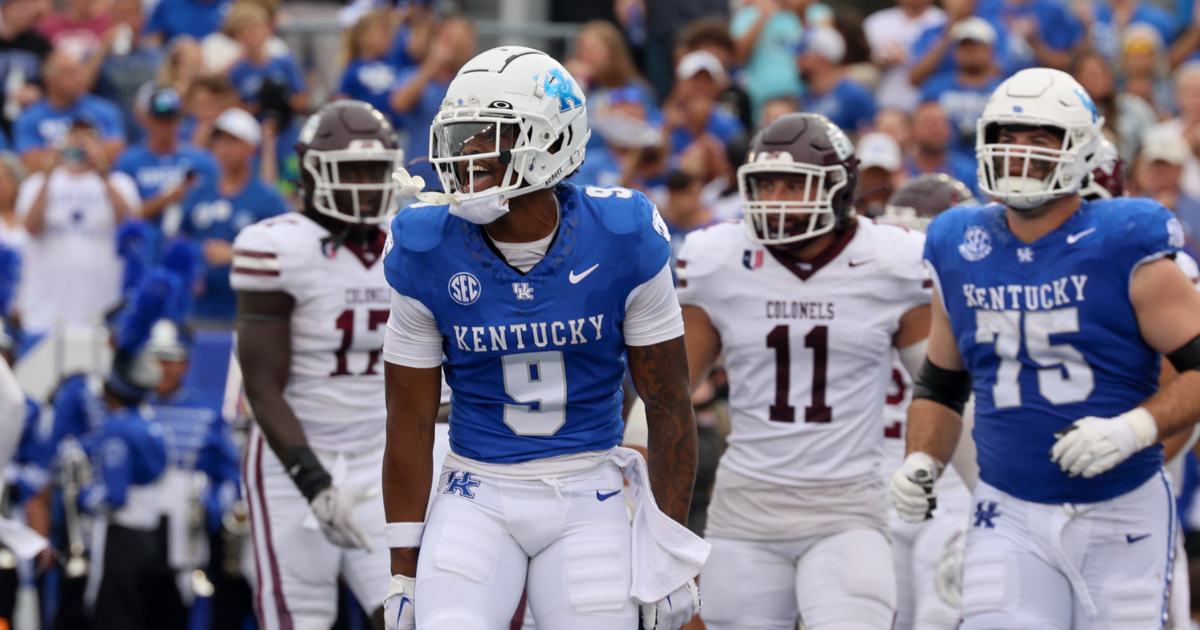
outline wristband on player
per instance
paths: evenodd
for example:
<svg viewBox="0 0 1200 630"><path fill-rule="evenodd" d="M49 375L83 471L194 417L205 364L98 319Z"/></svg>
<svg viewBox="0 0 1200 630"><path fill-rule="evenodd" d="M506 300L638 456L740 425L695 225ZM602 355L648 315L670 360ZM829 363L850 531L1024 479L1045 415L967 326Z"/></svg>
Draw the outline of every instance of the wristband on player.
<svg viewBox="0 0 1200 630"><path fill-rule="evenodd" d="M1179 373L1182 373L1189 370L1200 370L1200 335L1167 356L1167 358Z"/></svg>
<svg viewBox="0 0 1200 630"><path fill-rule="evenodd" d="M322 491L332 485L332 479L310 447L306 445L295 447L288 451L283 459L285 470L300 491L310 503Z"/></svg>
<svg viewBox="0 0 1200 630"><path fill-rule="evenodd" d="M393 549L402 548L416 548L420 547L423 531L425 526L425 522L403 522L399 523L386 523L384 528L385 540L388 547Z"/></svg>

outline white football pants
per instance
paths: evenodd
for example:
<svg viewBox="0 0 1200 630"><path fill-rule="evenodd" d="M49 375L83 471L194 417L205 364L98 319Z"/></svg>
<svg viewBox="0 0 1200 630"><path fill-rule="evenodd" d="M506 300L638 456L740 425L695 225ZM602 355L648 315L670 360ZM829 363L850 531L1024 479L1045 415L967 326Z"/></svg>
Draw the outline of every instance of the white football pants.
<svg viewBox="0 0 1200 630"><path fill-rule="evenodd" d="M356 516L371 538L373 551L344 549L331 544L321 531L307 501L297 488L263 438L256 424L251 430L244 460L243 477L250 518L257 576L254 605L261 629L328 630L336 619L339 574L369 614L381 606L390 586L390 554L382 531L385 522L381 491L382 447L372 452L338 454L314 450L336 485L375 494L357 507Z"/></svg>
<svg viewBox="0 0 1200 630"><path fill-rule="evenodd" d="M620 469L609 460L593 469L570 477L532 481L494 478L467 470L443 468L437 494L426 522L416 577L416 624L418 630L508 630L523 590L527 590L529 608L539 628L579 630L635 630L639 613L631 598L631 527L622 490L624 481Z"/></svg>
<svg viewBox="0 0 1200 630"><path fill-rule="evenodd" d="M980 481L974 495L975 504L967 540L963 593L964 630L1146 630L1163 628L1176 545L1175 502L1165 475L1159 473L1137 489L1111 500L1088 504L1041 504L1020 500Z"/></svg>
<svg viewBox="0 0 1200 630"><path fill-rule="evenodd" d="M894 565L897 583L897 601L895 630L956 630L960 620L960 608L944 600L937 587L939 564L950 554L961 553L961 539L967 528L967 516L962 510L948 512L939 506L934 519L916 524L904 522L892 510L889 515Z"/></svg>
<svg viewBox="0 0 1200 630"><path fill-rule="evenodd" d="M890 630L894 615L896 586L889 543L884 534L876 529L857 528L830 536L781 541L753 541L707 537L713 549L701 572L704 623L709 630L794 630L799 616L806 630Z"/></svg>

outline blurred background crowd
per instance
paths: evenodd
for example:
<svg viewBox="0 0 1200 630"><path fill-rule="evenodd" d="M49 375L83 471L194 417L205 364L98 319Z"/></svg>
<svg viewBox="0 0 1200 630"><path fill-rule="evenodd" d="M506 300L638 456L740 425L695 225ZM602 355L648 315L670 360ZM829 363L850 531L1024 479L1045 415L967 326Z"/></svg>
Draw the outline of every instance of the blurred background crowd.
<svg viewBox="0 0 1200 630"><path fill-rule="evenodd" d="M923 173L948 173L976 190L975 124L993 88L1017 70L1041 65L1071 72L1093 99L1121 158L1117 173L1128 194L1154 198L1178 214L1194 256L1200 241L1200 0L938 0L855 0L824 3L817 0L357 0L347 5L271 0L0 0L0 347L27 393L25 429L8 472L0 511L50 539L52 546L33 555L16 543L0 548L0 629L82 628L108 604L139 598L145 628L253 627L245 512L239 489L239 432L247 419L237 391L226 391L236 300L228 280L236 233L256 221L298 209L294 144L306 115L332 98L367 100L394 122L413 173L438 186L428 162L429 127L452 77L476 52L503 43L533 45L561 58L587 95L592 136L576 184L641 189L657 204L678 248L687 232L741 214L735 174L754 131L789 111L823 113L855 139L860 162L859 212L878 216L892 190ZM162 376L148 398L168 446L165 462L140 462L136 447L114 460L99 494L77 465L79 445L106 431L81 392L109 369L108 329L115 314L165 268L188 294L149 337ZM703 459L690 526L702 533L708 491L728 426L720 371L696 395ZM152 532L108 564L131 575L125 583L98 584L97 519L111 530ZM1180 508L1189 529L1200 529L1200 514L1190 511L1200 471L1193 454ZM337 627L364 628L362 611L347 593ZM1200 534L1188 548L1200 555Z"/></svg>

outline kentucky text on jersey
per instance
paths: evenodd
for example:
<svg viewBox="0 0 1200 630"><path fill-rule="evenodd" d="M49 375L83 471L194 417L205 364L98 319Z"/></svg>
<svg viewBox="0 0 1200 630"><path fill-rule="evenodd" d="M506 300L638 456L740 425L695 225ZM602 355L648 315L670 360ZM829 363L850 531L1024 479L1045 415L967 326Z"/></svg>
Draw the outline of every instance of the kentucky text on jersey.
<svg viewBox="0 0 1200 630"><path fill-rule="evenodd" d="M1084 288L1087 282L1087 275L1070 275L1038 285L1018 285L1012 284L989 287L983 287L970 283L962 285L967 307L998 311L1007 310L1047 310L1084 301Z"/></svg>
<svg viewBox="0 0 1200 630"><path fill-rule="evenodd" d="M602 336L603 314L564 321L522 323L505 326L453 326L458 349L471 352L508 351L510 338L515 338L514 350L526 349L526 338L531 339L531 346L541 348L551 345L559 347L569 345L586 344L593 331L587 329L594 329L594 341L600 341ZM490 338L490 349L486 343Z"/></svg>

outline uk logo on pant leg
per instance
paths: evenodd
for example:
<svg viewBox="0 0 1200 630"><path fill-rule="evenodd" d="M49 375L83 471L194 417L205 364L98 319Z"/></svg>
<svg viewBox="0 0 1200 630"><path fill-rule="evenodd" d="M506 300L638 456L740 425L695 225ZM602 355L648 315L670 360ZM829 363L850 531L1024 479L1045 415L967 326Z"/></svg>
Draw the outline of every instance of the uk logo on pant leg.
<svg viewBox="0 0 1200 630"><path fill-rule="evenodd" d="M475 479L472 473L465 471L451 471L448 476L446 489L443 494L458 494L466 498L471 499L475 498L473 488L480 486L481 482Z"/></svg>
<svg viewBox="0 0 1200 630"><path fill-rule="evenodd" d="M982 501L977 503L974 518L974 523L973 527L978 528L982 527L987 528L995 528L993 519L1001 515L997 510L997 503L993 501L982 502Z"/></svg>

